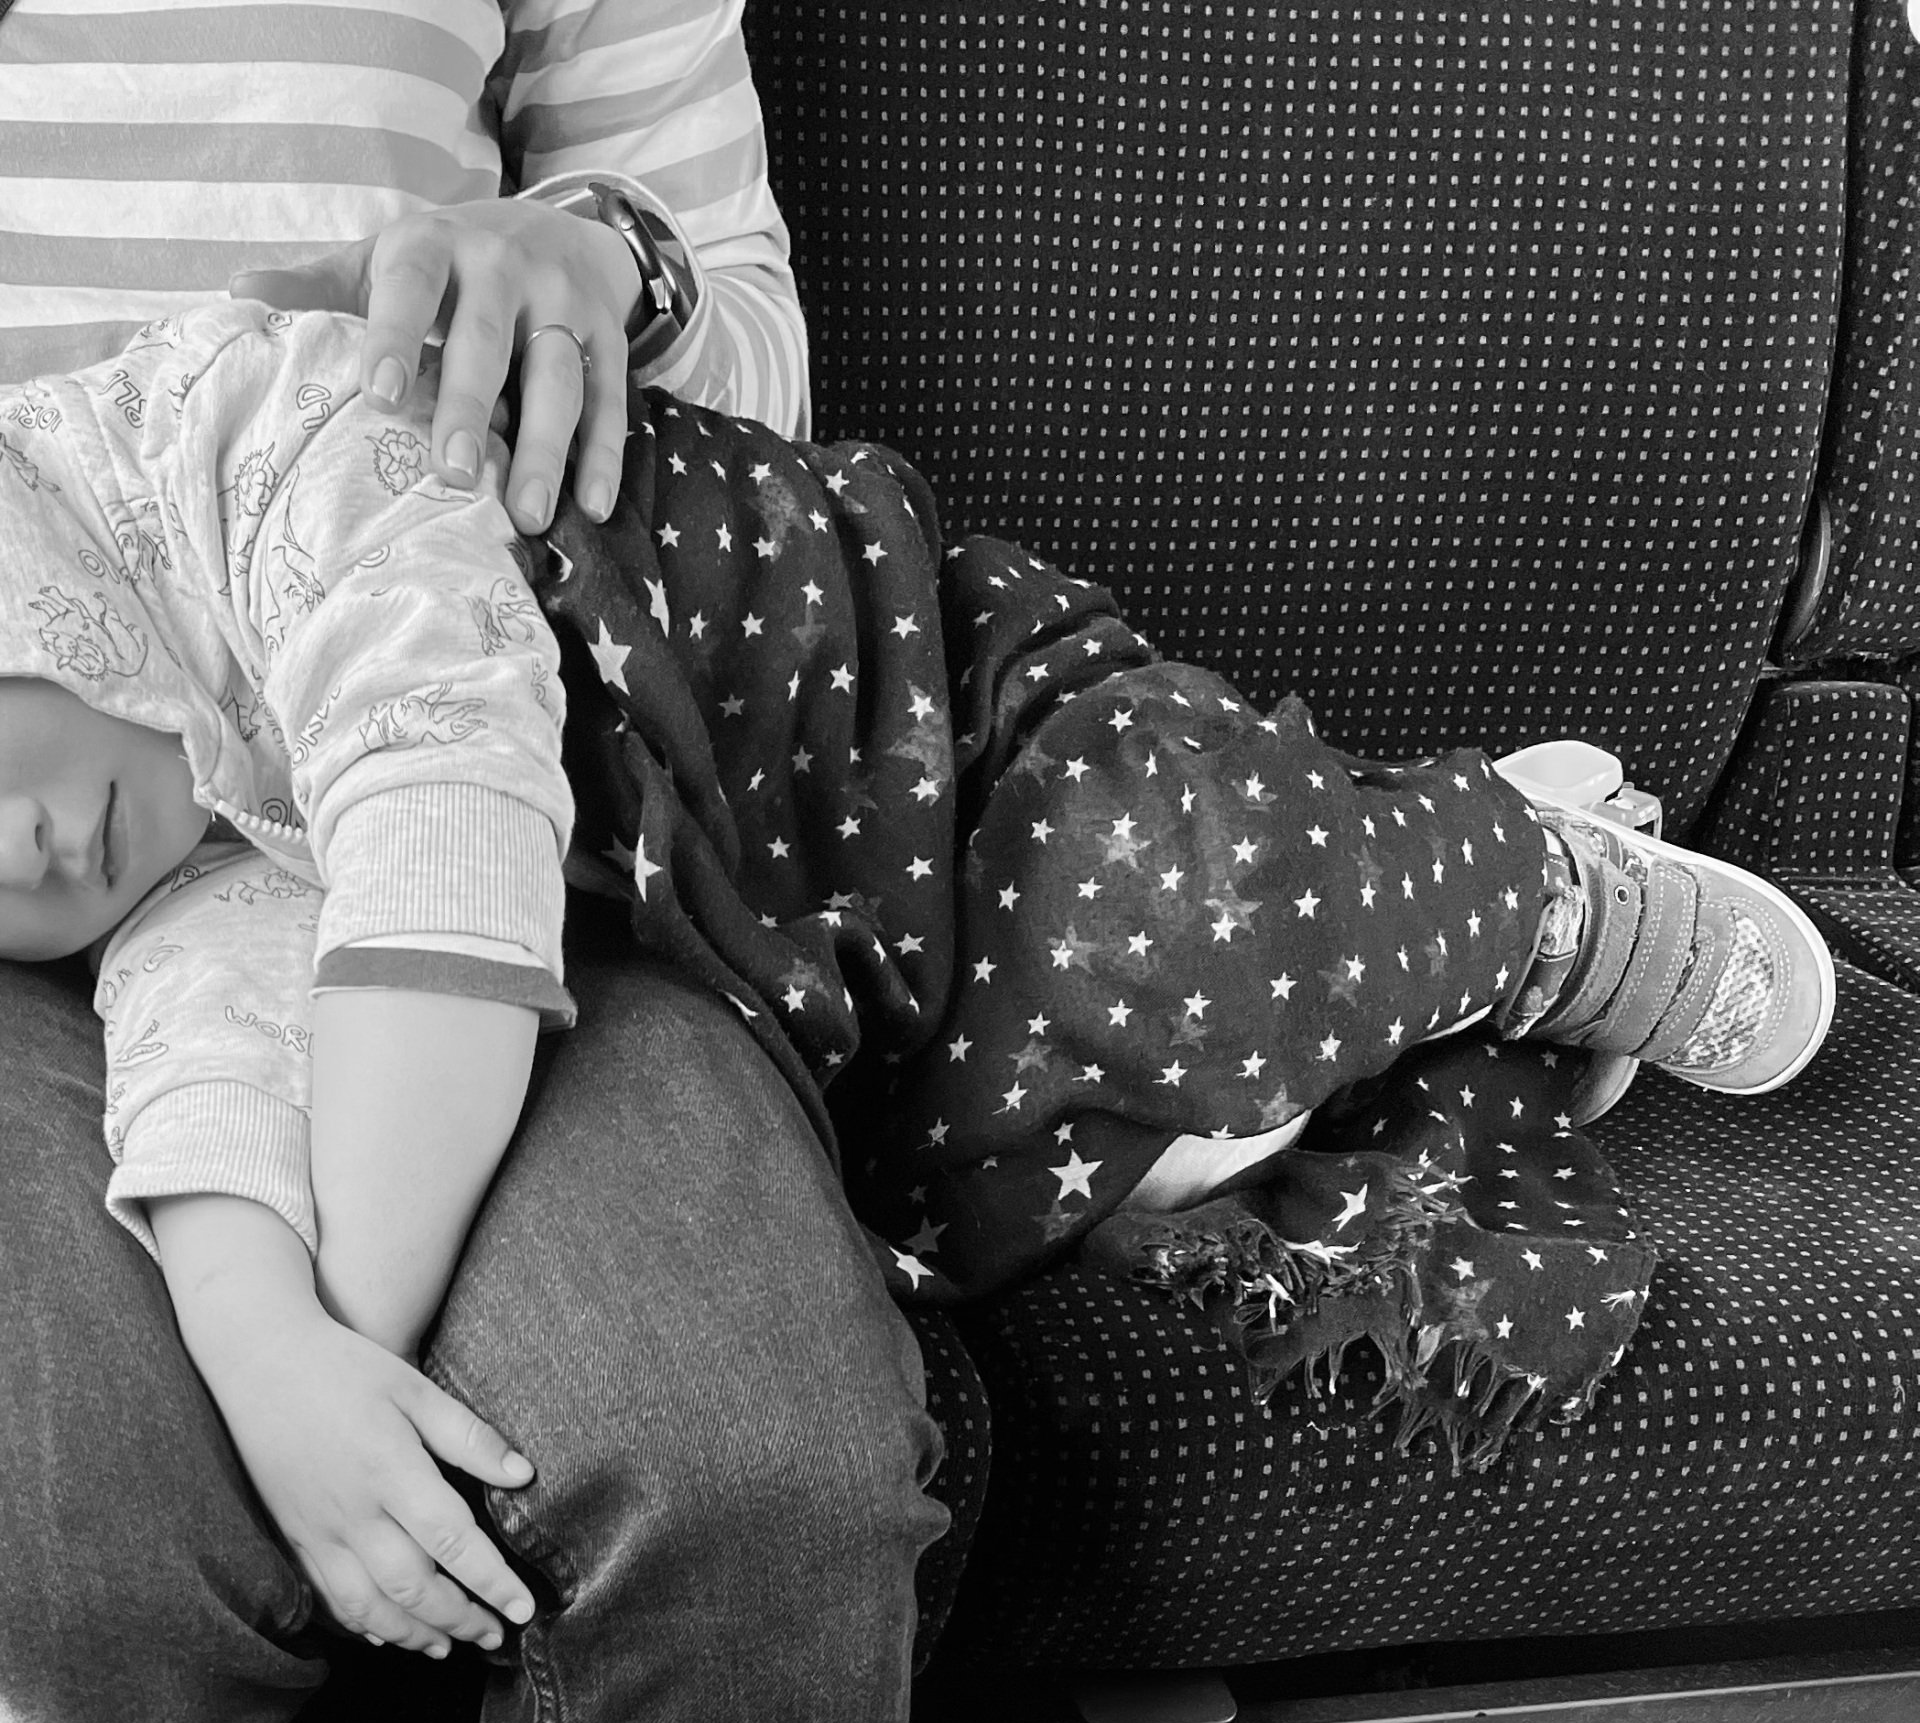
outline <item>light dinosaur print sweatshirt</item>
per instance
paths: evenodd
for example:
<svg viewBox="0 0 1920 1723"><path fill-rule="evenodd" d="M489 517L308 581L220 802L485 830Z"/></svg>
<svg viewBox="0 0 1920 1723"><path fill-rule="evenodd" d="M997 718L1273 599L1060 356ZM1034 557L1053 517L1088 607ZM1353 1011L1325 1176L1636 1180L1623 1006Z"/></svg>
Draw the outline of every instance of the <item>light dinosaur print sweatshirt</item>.
<svg viewBox="0 0 1920 1723"><path fill-rule="evenodd" d="M209 837L139 905L99 951L96 1007L105 1024L109 1208L151 1250L144 1202L163 1195L222 1191L266 1203L317 1249L309 1171L310 1003L315 988L382 984L527 1003L551 1023L571 1020L561 967L562 867L574 811L559 752L564 709L557 645L523 577L524 553L497 495L504 452L497 443L474 491L447 488L429 470L430 391L397 416L378 413L358 395L359 320L219 302L148 326L121 356L69 377L39 379L0 396L0 674L48 678L104 713L181 736Z"/></svg>

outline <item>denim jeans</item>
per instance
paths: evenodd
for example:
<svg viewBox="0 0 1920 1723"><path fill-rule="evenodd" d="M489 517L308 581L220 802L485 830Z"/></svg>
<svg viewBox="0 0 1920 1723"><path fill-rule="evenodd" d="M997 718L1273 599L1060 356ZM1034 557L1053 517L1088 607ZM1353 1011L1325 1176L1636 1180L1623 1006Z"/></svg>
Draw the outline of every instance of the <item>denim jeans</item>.
<svg viewBox="0 0 1920 1723"><path fill-rule="evenodd" d="M731 1007L636 959L595 957L575 938L569 973L581 1023L543 1043L522 1125L477 1223L425 1358L428 1371L535 1460L539 1477L524 1492L487 1492L494 1525L542 1603L490 1677L486 1719L904 1719L918 1554L945 1529L946 1511L921 1492L939 1454L914 1342L869 1261L816 1135ZM265 1519L179 1339L158 1269L105 1213L101 1049L85 977L63 967L0 969L0 1415L0 1716L12 1723L205 1723L291 1717L326 1674L311 1592Z"/></svg>

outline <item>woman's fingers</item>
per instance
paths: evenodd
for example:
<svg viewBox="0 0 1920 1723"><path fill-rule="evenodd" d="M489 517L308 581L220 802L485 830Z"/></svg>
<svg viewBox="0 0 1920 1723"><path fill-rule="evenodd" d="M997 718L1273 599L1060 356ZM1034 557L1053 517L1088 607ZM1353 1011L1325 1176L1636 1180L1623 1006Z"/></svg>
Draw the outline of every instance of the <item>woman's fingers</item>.
<svg viewBox="0 0 1920 1723"><path fill-rule="evenodd" d="M517 304L500 289L497 274L478 274L461 285L455 299L440 361L440 382L432 429L433 459L442 476L458 485L469 486L476 481L484 454L492 411L501 396L514 355Z"/></svg>
<svg viewBox="0 0 1920 1723"><path fill-rule="evenodd" d="M623 452L627 431L628 390L627 369L628 348L624 332L607 327L597 342L589 340L592 365L585 379L585 400L578 427L574 493L582 509L594 520L605 520L611 511L623 468Z"/></svg>
<svg viewBox="0 0 1920 1723"><path fill-rule="evenodd" d="M530 313L520 356L519 411L511 469L506 488L506 502L517 527L524 533L541 532L550 523L568 455L592 384L589 339L560 318L535 321Z"/></svg>
<svg viewBox="0 0 1920 1723"><path fill-rule="evenodd" d="M373 239L350 243L308 263L287 268L240 271L229 278L228 290L231 297L257 299L285 311L326 310L355 314L364 312L367 289L367 264L374 247Z"/></svg>

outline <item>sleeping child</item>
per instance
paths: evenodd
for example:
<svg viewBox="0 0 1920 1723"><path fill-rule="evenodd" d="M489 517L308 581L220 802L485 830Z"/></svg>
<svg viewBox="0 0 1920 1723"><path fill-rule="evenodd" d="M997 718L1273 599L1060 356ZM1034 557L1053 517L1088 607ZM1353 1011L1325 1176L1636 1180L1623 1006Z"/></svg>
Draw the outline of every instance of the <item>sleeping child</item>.
<svg viewBox="0 0 1920 1723"><path fill-rule="evenodd" d="M1475 750L1389 766L1335 752L1296 700L1263 714L1206 669L1160 660L1099 590L989 537L943 548L925 483L883 448L806 445L655 393L635 397L621 498L604 526L564 508L544 542L520 541L498 499L500 449L474 491L445 487L426 462L432 379L398 419L359 400L355 323L234 302L153 325L115 362L0 399L0 955L33 961L91 949L107 1042L111 1211L160 1262L192 1352L274 1517L328 1600L400 1644L415 1628L378 1579L458 1529L436 1582L478 1598L457 1632L488 1644L533 1601L425 1458L428 1449L506 1488L530 1473L497 1435L461 1449L470 1417L407 1364L514 1123L536 1030L571 1021L559 944L567 886L622 899L638 949L727 999L787 1076L842 1165L880 1266L899 1295L950 1300L998 1290L1081 1247L1214 1307L1269 1377L1370 1333L1388 1355L1396 1394L1480 1464L1518 1420L1582 1406L1630 1331L1653 1261L1577 1125L1617 1099L1636 1060L1732 1094L1768 1091L1806 1066L1832 1017L1833 969L1817 931L1779 891L1745 872L1523 794ZM381 1557L309 1480L276 1473L273 1398L229 1328L281 1311L303 1368L367 1396L369 1441L411 1454L404 1508L380 1507L408 1549ZM408 1276L427 1289L405 1321L372 1310L359 1288Z"/></svg>

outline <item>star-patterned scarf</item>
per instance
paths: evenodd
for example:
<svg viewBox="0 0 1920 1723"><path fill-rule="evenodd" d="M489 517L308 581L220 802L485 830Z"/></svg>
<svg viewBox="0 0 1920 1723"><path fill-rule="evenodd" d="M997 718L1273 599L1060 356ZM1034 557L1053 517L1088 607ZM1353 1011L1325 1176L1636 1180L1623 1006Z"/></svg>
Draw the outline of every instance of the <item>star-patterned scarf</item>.
<svg viewBox="0 0 1920 1723"><path fill-rule="evenodd" d="M843 1171L882 1268L901 1296L950 1301L991 1292L1062 1258L1122 1208L1171 1144L1258 1138L1397 1066L1413 1046L1504 1000L1529 959L1544 897L1544 844L1529 805L1473 750L1391 766L1352 759L1326 746L1297 700L1262 714L1211 671L1160 660L1099 590L990 537L942 549L932 496L913 468L875 445L813 446L652 393L636 394L620 501L604 526L565 506L528 572L564 643L569 689L568 762L580 808L572 877L626 896L640 944L726 996L794 1085L829 1144L851 1145ZM1325 1153L1283 1154L1245 1216L1291 1246L1264 1270L1320 1315L1236 1326L1268 1374L1291 1346L1319 1358L1340 1308L1356 1316L1390 1256L1418 1296L1401 1317L1441 1308L1438 1276L1417 1268L1474 1210L1476 1172L1403 1135L1360 1152L1400 1163L1404 1176L1324 1174ZM1410 1405L1435 1381L1431 1321L1417 1326L1395 1391ZM1299 1204L1363 1186L1375 1208L1307 1231ZM1226 1256L1210 1297L1245 1313L1256 1300L1234 1277L1277 1246ZM1534 1402L1598 1378L1568 1367L1544 1371ZM1371 1318L1358 1325L1390 1353L1394 1324ZM1530 1133L1515 1153L1530 1173L1545 1146ZM1590 1362L1615 1350L1594 1323Z"/></svg>

